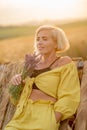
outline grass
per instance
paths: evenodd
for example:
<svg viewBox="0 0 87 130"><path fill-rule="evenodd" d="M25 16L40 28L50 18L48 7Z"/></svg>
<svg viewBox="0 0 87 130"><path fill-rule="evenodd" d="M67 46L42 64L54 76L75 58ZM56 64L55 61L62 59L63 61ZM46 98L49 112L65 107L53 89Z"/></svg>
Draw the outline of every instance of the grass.
<svg viewBox="0 0 87 130"><path fill-rule="evenodd" d="M29 35L33 35L36 28L36 26L16 26L12 27L0 27L0 40L2 40L12 38L23 36Z"/></svg>
<svg viewBox="0 0 87 130"><path fill-rule="evenodd" d="M7 63L11 61L13 61L22 60L24 57L26 53L32 53L33 49L34 39L35 29L36 31L37 26L21 26L19 27L0 27L0 63ZM57 26L61 27L66 33L70 42L71 47L65 54L69 55L71 57L83 57L84 60L87 60L87 21L82 21L84 22L77 22L68 24L58 25Z"/></svg>

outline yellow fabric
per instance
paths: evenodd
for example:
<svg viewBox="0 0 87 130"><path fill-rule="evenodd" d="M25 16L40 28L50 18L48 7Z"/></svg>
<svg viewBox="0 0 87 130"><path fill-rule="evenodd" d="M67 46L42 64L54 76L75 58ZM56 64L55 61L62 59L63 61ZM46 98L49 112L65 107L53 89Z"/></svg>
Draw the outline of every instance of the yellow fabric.
<svg viewBox="0 0 87 130"><path fill-rule="evenodd" d="M20 103L19 103L21 106L21 108L26 100L27 96L29 96L32 90L32 85L34 81L35 83L39 89L51 96L52 96L58 99L59 100L55 103L54 107L55 111L61 112L63 115L62 121L63 120L71 116L75 113L80 101L80 87L78 75L76 66L75 65L72 60L72 62L61 67L58 67L50 71L46 72L43 73L34 78L30 78L28 77L26 78L26 82L25 87L20 100Z"/></svg>
<svg viewBox="0 0 87 130"><path fill-rule="evenodd" d="M59 83L57 92L58 100L55 104L54 107L55 111L57 111L63 114L62 120L63 120L71 116L75 113L80 101L80 85L78 76L77 69L74 64L75 63L71 63L69 64L64 67L63 68L61 72L61 76L60 76L61 78L60 83Z"/></svg>
<svg viewBox="0 0 87 130"><path fill-rule="evenodd" d="M44 100L40 100L33 102L32 100L28 99L25 104L24 109L23 107L23 112L19 114L21 115L19 117L18 115L13 117L13 121L12 119L9 124L6 126L5 130L37 130L35 129L40 130L58 130L59 124L60 123L56 123L56 120L53 107L53 102Z"/></svg>
<svg viewBox="0 0 87 130"><path fill-rule="evenodd" d="M75 65L72 60L72 62L61 67L58 67L54 69L47 72L45 72L41 74L34 78L31 78L27 77L26 79L26 83L24 87L23 91L21 95L21 97L17 106L17 108L16 112L14 116L15 118L19 116L20 118L20 115L23 111L23 109L30 94L31 94L32 89L32 85L35 81L35 83L39 89L51 96L57 98L57 102L54 105L54 111L57 111L62 113L63 115L62 120L63 120L70 117L71 116L75 113L80 101L80 86L78 76L77 69Z"/></svg>

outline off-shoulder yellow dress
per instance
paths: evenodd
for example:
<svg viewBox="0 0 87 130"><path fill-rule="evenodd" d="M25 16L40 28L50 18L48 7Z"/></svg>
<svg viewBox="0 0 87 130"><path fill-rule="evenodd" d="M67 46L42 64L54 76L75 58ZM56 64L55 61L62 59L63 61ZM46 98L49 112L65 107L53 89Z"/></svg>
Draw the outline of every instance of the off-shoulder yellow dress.
<svg viewBox="0 0 87 130"><path fill-rule="evenodd" d="M57 124L54 112L56 111L62 113L63 116L61 120L67 119L68 118L72 116L76 111L78 107L80 100L80 87L78 75L76 66L75 65L72 60L72 62L69 63L60 67L58 67L49 71L40 74L34 78L30 78L28 77L26 78L26 82L23 90L15 113L12 119L7 125L5 128L5 130L58 130L59 122ZM51 96L58 99L57 100L54 104L52 101L47 100L43 100L33 101L30 99L29 100L29 95L30 95L32 91L32 86L34 82L38 88L42 91Z"/></svg>

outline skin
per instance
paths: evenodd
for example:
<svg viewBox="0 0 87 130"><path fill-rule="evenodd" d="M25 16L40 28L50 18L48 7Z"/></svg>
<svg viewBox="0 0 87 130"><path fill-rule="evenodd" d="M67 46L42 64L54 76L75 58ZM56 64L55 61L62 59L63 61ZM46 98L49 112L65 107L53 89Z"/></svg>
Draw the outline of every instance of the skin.
<svg viewBox="0 0 87 130"><path fill-rule="evenodd" d="M57 46L57 45L53 39L51 35L53 35L50 33L52 32L47 30L43 30L41 31L37 34L36 41L36 45L39 52L42 56L47 58L49 55L54 54L55 55L56 54L56 50L55 50Z"/></svg>
<svg viewBox="0 0 87 130"><path fill-rule="evenodd" d="M37 49L39 53L42 57L41 61L40 59L40 64L41 62L43 64L42 67L43 68L48 66L51 62L57 58L56 55L56 51L57 45L52 38L52 36L50 35L52 35L50 31L46 30L42 30L44 31L40 31L38 34L36 39L37 39L36 43ZM39 68L40 66L40 65L39 63Z"/></svg>
<svg viewBox="0 0 87 130"><path fill-rule="evenodd" d="M37 65L35 69L42 69L47 67L57 58L56 53L57 44L56 43L52 37L52 35L51 31L47 30L43 30L41 31L37 34L36 41L36 46L38 51L41 56L41 60L40 61ZM58 66L58 65L61 66L71 62L71 59L68 57L66 56L61 58L55 63L54 68ZM21 75L19 74L17 75L16 75L11 79L11 83L14 85L16 85L20 84L22 79L21 80ZM32 92L30 98L35 99L36 97L32 95L37 95L38 97L40 90L32 90ZM57 122L61 120L62 116L62 113L56 112L55 113L56 120ZM44 99L47 97L43 97Z"/></svg>

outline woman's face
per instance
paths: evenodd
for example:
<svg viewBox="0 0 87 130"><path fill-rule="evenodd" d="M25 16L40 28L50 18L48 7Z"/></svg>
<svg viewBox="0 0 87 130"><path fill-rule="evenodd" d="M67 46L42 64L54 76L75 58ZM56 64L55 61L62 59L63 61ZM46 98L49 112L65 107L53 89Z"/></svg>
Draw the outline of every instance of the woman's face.
<svg viewBox="0 0 87 130"><path fill-rule="evenodd" d="M57 53L56 52L56 49L57 45L55 41L53 40L52 36L52 32L48 30L42 30L37 34L36 41L36 46L39 53L43 55L49 54L53 52Z"/></svg>

